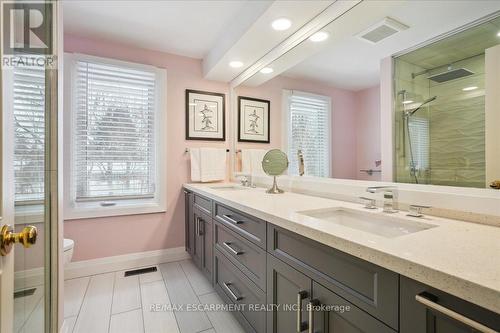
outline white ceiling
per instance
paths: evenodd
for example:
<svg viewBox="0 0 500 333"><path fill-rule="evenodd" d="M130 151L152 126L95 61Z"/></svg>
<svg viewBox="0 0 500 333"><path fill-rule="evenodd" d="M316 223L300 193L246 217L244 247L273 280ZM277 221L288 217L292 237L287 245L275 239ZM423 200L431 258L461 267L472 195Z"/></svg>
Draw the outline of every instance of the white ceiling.
<svg viewBox="0 0 500 333"><path fill-rule="evenodd" d="M244 19L246 15L252 15L252 4L248 1L241 0L183 1L138 1L115 0L100 1L78 0L64 0L63 4L64 26L65 32L82 36L97 37L143 48L181 55L201 59L209 52L220 36L234 21ZM265 2L271 1L255 1L253 7L259 7Z"/></svg>
<svg viewBox="0 0 500 333"><path fill-rule="evenodd" d="M319 81L337 87L352 90L359 90L377 85L379 81L379 72L380 60L437 36L459 27L500 9L500 1L372 1L363 2L341 18L330 24L326 29L331 32L331 37L323 48L297 65L289 69L284 70L283 75L294 78L301 78ZM383 19L386 15L411 27L376 44L372 44L358 39L355 35ZM312 42L306 41L294 52L299 54L302 45L305 54L309 52L307 44ZM278 67L284 67L281 62Z"/></svg>

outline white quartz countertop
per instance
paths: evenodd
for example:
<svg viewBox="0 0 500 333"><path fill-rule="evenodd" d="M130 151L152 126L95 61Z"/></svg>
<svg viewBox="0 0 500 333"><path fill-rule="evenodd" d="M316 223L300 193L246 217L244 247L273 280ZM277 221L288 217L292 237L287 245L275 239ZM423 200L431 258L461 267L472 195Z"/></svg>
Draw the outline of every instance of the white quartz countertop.
<svg viewBox="0 0 500 333"><path fill-rule="evenodd" d="M309 218L296 212L306 210L339 207L357 210L370 214L382 214L381 209L367 210L360 204L317 197L290 192L278 195L267 194L263 188L246 188L242 190L219 190L215 188L230 185L220 183L216 184L184 184L185 188L281 227L342 251L439 289L500 314L500 228L491 226L429 216L422 218L407 217L404 211L390 215L438 226L433 228L392 238L388 238L326 221Z"/></svg>

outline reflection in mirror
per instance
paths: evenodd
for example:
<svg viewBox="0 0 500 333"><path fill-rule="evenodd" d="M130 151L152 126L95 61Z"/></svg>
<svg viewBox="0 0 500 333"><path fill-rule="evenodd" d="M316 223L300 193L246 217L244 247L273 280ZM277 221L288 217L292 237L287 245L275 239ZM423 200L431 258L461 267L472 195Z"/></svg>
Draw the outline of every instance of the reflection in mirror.
<svg viewBox="0 0 500 333"><path fill-rule="evenodd" d="M488 145L484 139L488 135L495 142L500 142L499 131L495 127L491 133L486 133L486 120L488 112L498 112L498 106L489 109L485 107L485 98L487 93L498 94L498 85L488 86L485 79L488 75L499 75L494 72L499 60L487 61L489 56L498 59L500 18L495 18L476 26L398 57L394 59L395 119L396 145L395 143L396 181L413 183L470 187L485 187L490 179L486 179L487 164L496 162L486 159L486 148L495 149L493 145Z"/></svg>
<svg viewBox="0 0 500 333"><path fill-rule="evenodd" d="M269 101L269 144L243 142L236 138L236 147L243 154L237 154L236 171L245 173L245 156L252 155L247 151L279 148L287 153L290 163L288 174L293 175L378 181L382 179L410 183L478 187L484 188L492 181L500 178L500 158L489 167L488 158L488 140L499 142L500 138L492 136L488 139L488 91L494 91L494 87L488 88L486 83L488 75L488 53L500 58L493 50L500 43L499 2L482 2L481 6L472 1L450 2L365 1L360 3L344 15L319 30L299 45L264 67L234 90L235 95ZM395 113L393 133L381 133L381 122ZM385 82L381 77L394 76L392 84L393 95L382 95ZM491 60L491 77L500 76L498 61ZM393 100L394 110L381 110L381 100ZM383 145L388 145L395 155L382 158ZM395 55L392 68L381 67L381 63ZM385 170L395 170L390 174L382 174L382 165ZM457 15L449 16L451 6ZM403 54L409 48L414 51Z"/></svg>

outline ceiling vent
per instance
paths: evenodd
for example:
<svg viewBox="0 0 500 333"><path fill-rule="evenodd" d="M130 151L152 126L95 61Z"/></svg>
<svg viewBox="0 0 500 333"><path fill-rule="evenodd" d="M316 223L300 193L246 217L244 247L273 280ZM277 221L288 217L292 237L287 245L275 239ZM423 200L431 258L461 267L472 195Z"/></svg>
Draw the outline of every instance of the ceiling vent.
<svg viewBox="0 0 500 333"><path fill-rule="evenodd" d="M377 43L401 31L405 30L409 28L408 26L391 18L387 17L380 22L372 26L356 35L359 38L365 41L367 41L373 44Z"/></svg>

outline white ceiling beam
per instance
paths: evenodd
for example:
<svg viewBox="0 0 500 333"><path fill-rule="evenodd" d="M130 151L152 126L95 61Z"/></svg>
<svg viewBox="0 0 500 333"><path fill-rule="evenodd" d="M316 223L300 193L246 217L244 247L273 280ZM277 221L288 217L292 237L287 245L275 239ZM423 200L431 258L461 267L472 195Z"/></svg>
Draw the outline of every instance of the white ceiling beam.
<svg viewBox="0 0 500 333"><path fill-rule="evenodd" d="M333 21L347 12L363 0L351 0L349 1L336 1L304 25L294 33L278 45L272 49L266 54L231 81L231 86L235 87L248 80L262 69L272 63L307 39L316 32L325 27ZM272 75L268 75L266 80L273 77ZM278 73L272 73L275 75L279 74L279 70Z"/></svg>
<svg viewBox="0 0 500 333"><path fill-rule="evenodd" d="M335 1L276 1L269 4L260 6L242 13L240 17L235 18L235 22L227 28L227 32L223 34L215 46L203 59L203 72L206 79L229 82L284 40L300 31L313 18L327 9ZM292 27L285 31L276 31L271 28L272 21L285 16L292 21ZM243 62L244 66L236 69L229 67L229 62L236 60Z"/></svg>

